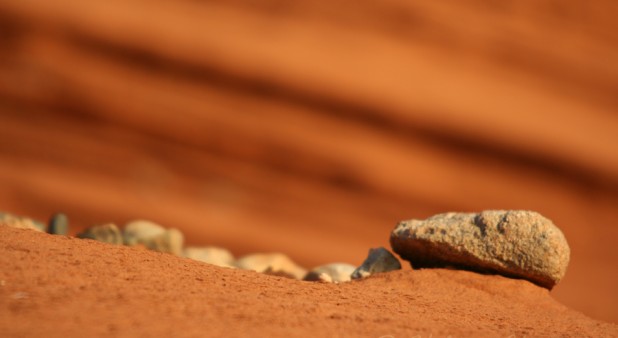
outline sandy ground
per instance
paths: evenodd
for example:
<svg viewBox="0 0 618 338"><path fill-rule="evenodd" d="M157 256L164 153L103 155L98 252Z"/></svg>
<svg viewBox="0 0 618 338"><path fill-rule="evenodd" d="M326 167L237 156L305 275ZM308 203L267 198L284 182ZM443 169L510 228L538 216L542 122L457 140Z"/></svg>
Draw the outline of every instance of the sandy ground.
<svg viewBox="0 0 618 338"><path fill-rule="evenodd" d="M3 337L94 337L99 336L140 337L262 336L267 337L349 336L360 337L462 337L466 336L517 337L529 336L602 337L618 335L618 326L594 320L555 301L547 290L525 281L463 271L437 269L407 270L377 275L364 280L336 285L292 280L245 271L217 267L183 258L134 248L120 247L72 237L57 236L0 226L0 327Z"/></svg>
<svg viewBox="0 0 618 338"><path fill-rule="evenodd" d="M545 0L492 2L471 0L437 2L400 0L326 2L322 1L235 0L227 1L112 0L0 1L0 210L45 221L58 210L70 216L72 234L94 224L145 219L182 230L189 245L218 245L229 249L237 256L258 252L282 251L306 268L338 261L359 265L370 247L388 246L388 235L398 221L450 211L476 212L488 209L523 209L536 211L551 219L564 233L571 248L571 260L565 277L550 295L563 304L596 319L618 324L618 207L618 25L618 2L610 0L585 2Z"/></svg>

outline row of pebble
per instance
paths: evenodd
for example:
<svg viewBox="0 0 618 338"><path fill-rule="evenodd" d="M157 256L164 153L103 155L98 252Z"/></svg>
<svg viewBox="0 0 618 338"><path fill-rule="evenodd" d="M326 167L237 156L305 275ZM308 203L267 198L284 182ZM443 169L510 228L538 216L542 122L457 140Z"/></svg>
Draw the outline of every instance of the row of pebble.
<svg viewBox="0 0 618 338"><path fill-rule="evenodd" d="M562 232L548 219L536 212L523 210L487 210L479 213L443 213L421 220L414 219L400 222L391 233L390 242L392 249L403 259L409 261L413 268L435 268L446 267L498 274L509 277L525 279L550 290L564 277L570 258L570 249ZM365 261L359 267L341 262L319 266L307 271L282 254L255 254L236 259L227 250L214 247L183 247L184 237L178 229L167 229L148 221L134 221L126 224L122 232L115 224L107 224L91 227L77 236L115 244L140 245L150 249L174 254L221 266L245 269L299 279L338 283L369 276L375 273L400 269L401 265L395 256L385 248L371 249ZM0 213L0 220L9 225L45 231L42 223L25 218ZM50 220L47 232L66 235L68 228L68 220L64 214L56 214Z"/></svg>
<svg viewBox="0 0 618 338"><path fill-rule="evenodd" d="M331 283L345 282L366 277L376 273L402 269L399 261L393 254L383 247L370 249L367 258L360 266L344 263L334 263L318 266L310 270L304 268L293 261L286 255L279 253L260 253L247 255L236 259L231 252L223 248L213 246L199 247L184 247L184 235L176 228L166 228L152 222L144 220L137 220L127 223L122 229L114 223L108 223L92 226L77 234L78 238L90 239L117 245L139 246L152 250L176 255L222 267L251 270L266 274L308 281L317 281ZM52 234L66 235L68 231L68 219L65 214L59 213L52 216L48 223L47 230L43 223L24 217L20 217L6 213L0 213L0 222L14 227L45 231Z"/></svg>

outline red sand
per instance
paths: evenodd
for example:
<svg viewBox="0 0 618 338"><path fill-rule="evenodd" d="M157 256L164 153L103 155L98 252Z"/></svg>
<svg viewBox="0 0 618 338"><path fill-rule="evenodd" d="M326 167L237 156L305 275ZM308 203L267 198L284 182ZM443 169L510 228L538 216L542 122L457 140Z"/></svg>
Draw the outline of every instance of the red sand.
<svg viewBox="0 0 618 338"><path fill-rule="evenodd" d="M175 256L126 247L120 247L71 237L57 236L0 226L0 331L4 337L93 337L97 336L134 337L234 336L303 337L313 336L424 337L498 336L502 337L547 336L618 336L618 326L591 319L560 304L551 297L548 291L525 281L461 271L437 269L399 271L339 285L297 281L245 271L222 268Z"/></svg>
<svg viewBox="0 0 618 338"><path fill-rule="evenodd" d="M282 251L305 267L338 261L359 264L370 247L388 246L388 234L398 221L450 211L476 212L489 209L532 209L551 219L564 233L572 251L566 276L550 294L562 303L593 318L618 323L618 226L618 95L618 1L607 0L585 2L548 0L491 2L475 0L451 1L258 1L20 0L0 3L0 210L44 221L59 210L69 215L72 234L90 225L113 221L120 226L133 219L145 219L183 231L189 245L225 246L236 255L270 251Z"/></svg>

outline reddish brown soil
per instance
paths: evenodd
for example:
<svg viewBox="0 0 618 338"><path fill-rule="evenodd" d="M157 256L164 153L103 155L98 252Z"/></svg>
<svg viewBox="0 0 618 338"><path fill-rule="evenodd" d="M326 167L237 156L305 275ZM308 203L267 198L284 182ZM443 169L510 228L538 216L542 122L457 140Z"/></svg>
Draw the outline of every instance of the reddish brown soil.
<svg viewBox="0 0 618 338"><path fill-rule="evenodd" d="M551 297L548 291L525 281L461 271L434 269L416 271L406 270L379 275L363 280L338 285L299 281L245 271L222 268L175 256L126 247L120 247L72 237L57 236L0 226L0 330L4 337L93 337L98 336L139 337L258 336L270 337L349 336L353 337L468 336L553 336L618 336L618 326L591 319L560 304Z"/></svg>
<svg viewBox="0 0 618 338"><path fill-rule="evenodd" d="M618 2L614 0L580 1L461 0L299 1L255 0L210 1L128 0L0 1L0 210L44 220L59 210L69 215L73 234L87 226L112 221L121 226L132 219L147 219L182 230L191 245L222 245L238 256L254 252L282 251L305 267L339 261L360 264L369 247L388 246L389 233L398 221L450 211L478 211L488 209L534 209L552 220L564 232L572 251L566 276L550 293L558 301L593 318L618 323L618 150Z"/></svg>

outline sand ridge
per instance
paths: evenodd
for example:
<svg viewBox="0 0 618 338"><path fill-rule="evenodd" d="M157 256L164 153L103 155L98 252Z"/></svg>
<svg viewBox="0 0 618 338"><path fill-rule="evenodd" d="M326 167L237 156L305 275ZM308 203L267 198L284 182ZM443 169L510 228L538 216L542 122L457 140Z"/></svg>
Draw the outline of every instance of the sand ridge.
<svg viewBox="0 0 618 338"><path fill-rule="evenodd" d="M61 337L96 336L132 337L261 336L277 337L336 336L395 337L421 336L443 337L484 336L618 336L618 326L591 319L560 304L552 298L549 292L526 281L462 271L438 269L404 270L376 275L363 280L339 284L305 282L239 270L218 267L188 259L141 249L110 245L93 241L0 226L0 329L6 337L33 336Z"/></svg>

